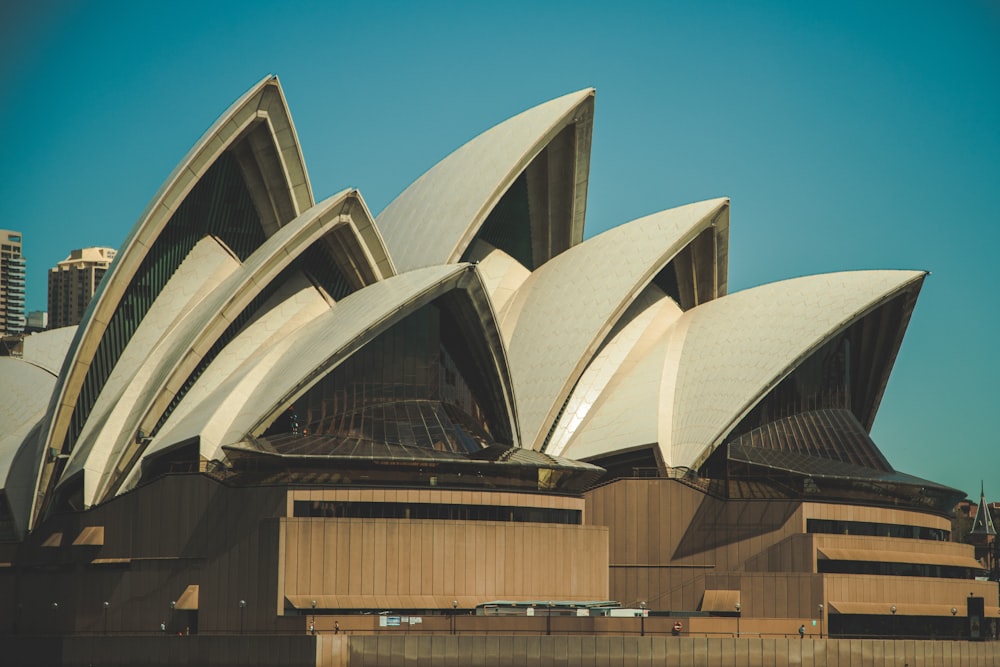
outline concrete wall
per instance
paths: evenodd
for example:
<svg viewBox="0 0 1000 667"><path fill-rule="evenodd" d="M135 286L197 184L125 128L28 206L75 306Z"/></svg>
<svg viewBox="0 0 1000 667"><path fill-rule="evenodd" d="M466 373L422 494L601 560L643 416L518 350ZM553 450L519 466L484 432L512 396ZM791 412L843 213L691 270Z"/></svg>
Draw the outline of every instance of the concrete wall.
<svg viewBox="0 0 1000 667"><path fill-rule="evenodd" d="M891 605L901 605L901 616L911 614L902 605L934 605L917 615L946 617L953 606L964 615L966 600L971 594L985 598L988 617L997 617L997 586L995 582L908 576L821 574L817 572L817 549L827 547L847 549L879 559L878 554L885 551L913 554L913 563L935 562L934 557L972 557L972 546L928 540L853 535L805 534L809 518L919 526L947 530L950 526L948 519L917 511L781 500L725 500L712 497L673 479L628 479L599 487L585 494L587 523L609 527L610 598L632 607L644 600L651 610L698 611L704 590L738 591L744 618L788 618L817 619L819 605L824 604L823 627L825 633L830 613L850 613L836 607L836 602L873 604L879 611L865 612L889 616Z"/></svg>
<svg viewBox="0 0 1000 667"><path fill-rule="evenodd" d="M404 665L433 665L437 667L498 667L506 665L559 666L601 666L630 667L634 665L665 667L779 667L786 665L801 665L805 667L898 667L996 667L1000 666L1000 643L857 640L676 638L529 636L453 636L391 637L383 636L352 637L349 647L349 667L394 667Z"/></svg>
<svg viewBox="0 0 1000 667"><path fill-rule="evenodd" d="M528 523L470 522L431 520L290 518L281 520L283 552L283 589L280 596L335 597L336 603L319 602L321 606L395 609L449 607L455 598L463 609L491 600L602 600L608 597L607 532L603 527Z"/></svg>
<svg viewBox="0 0 1000 667"><path fill-rule="evenodd" d="M956 667L1000 667L1000 641L990 643L874 640L748 639L603 636L404 636L372 635L351 637L325 635L288 637L87 637L14 639L0 636L3 651L0 661L6 667L40 667L101 665L106 667L148 665L279 667L382 667L429 665L436 667L499 667L509 665L547 666L684 667L778 667L789 665L808 667Z"/></svg>

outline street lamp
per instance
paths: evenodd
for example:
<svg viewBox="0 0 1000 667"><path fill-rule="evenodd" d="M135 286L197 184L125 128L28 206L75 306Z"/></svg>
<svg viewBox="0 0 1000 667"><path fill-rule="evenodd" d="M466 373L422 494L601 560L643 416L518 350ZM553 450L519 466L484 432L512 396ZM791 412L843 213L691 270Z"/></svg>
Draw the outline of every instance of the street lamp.
<svg viewBox="0 0 1000 667"><path fill-rule="evenodd" d="M740 631L741 611L741 604L738 600L735 604L735 608L737 616L737 638L739 638L741 633Z"/></svg>
<svg viewBox="0 0 1000 667"><path fill-rule="evenodd" d="M640 621L641 631L640 635L644 637L644 628L645 610L646 602L641 600L640 605Z"/></svg>
<svg viewBox="0 0 1000 667"><path fill-rule="evenodd" d="M890 611L892 615L891 620L891 635L895 638L895 623L894 618L898 608L894 605L890 606Z"/></svg>
<svg viewBox="0 0 1000 667"><path fill-rule="evenodd" d="M312 619L309 628L310 634L315 635L315 610L317 606L317 600L311 600L311 607L313 611Z"/></svg>
<svg viewBox="0 0 1000 667"><path fill-rule="evenodd" d="M822 640L823 634L823 617L824 607L823 603L818 603L819 621L819 627L820 637Z"/></svg>
<svg viewBox="0 0 1000 667"><path fill-rule="evenodd" d="M553 604L550 600L547 604L548 612L546 616L547 621L546 624L546 634L551 636L551 621L553 606Z"/></svg>
<svg viewBox="0 0 1000 667"><path fill-rule="evenodd" d="M102 603L103 610L104 622L104 634L107 635L108 633L108 613L110 604L107 600Z"/></svg>
<svg viewBox="0 0 1000 667"><path fill-rule="evenodd" d="M453 612L451 618L451 634L457 634L457 609L458 601L453 599Z"/></svg>
<svg viewBox="0 0 1000 667"><path fill-rule="evenodd" d="M239 602L240 614L240 635L244 634L245 620L245 612L247 605L246 601L242 598Z"/></svg>

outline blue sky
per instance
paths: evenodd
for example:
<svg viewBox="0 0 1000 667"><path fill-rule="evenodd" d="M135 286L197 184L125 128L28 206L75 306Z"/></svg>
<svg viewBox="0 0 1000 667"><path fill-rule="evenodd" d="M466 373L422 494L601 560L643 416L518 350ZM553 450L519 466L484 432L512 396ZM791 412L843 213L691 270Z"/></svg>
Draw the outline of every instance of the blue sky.
<svg viewBox="0 0 1000 667"><path fill-rule="evenodd" d="M895 468L977 494L981 477L991 497L1000 497L1000 442L996 420L1000 366L994 344L1000 323L994 272L1000 217L993 201L1000 179L1000 4L986 0L951 3L900 2L756 3L695 2L605 3L569 2L444 3L364 2L41 2L0 4L0 150L0 226L24 232L28 265L28 309L46 309L46 270L79 246L120 244L160 184L211 122L244 91L269 72L279 74L296 124L317 200L349 186L358 187L375 213L436 161L486 128L537 103L590 85L597 88L587 235L661 209L716 196L731 196L730 291L800 275L852 269L898 268L930 270L872 434Z"/></svg>

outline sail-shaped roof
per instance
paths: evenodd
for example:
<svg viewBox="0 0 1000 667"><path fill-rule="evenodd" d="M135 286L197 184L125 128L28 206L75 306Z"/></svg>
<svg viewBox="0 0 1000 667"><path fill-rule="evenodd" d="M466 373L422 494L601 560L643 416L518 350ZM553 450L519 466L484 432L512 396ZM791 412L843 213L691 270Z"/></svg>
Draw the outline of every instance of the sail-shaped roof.
<svg viewBox="0 0 1000 667"><path fill-rule="evenodd" d="M376 219L399 271L459 261L505 193L524 175L523 206L531 208L526 219L509 225L531 225L522 232L530 235L532 264L537 265L582 240L586 200L594 90L584 89L536 106L486 131L443 159L400 194Z"/></svg>
<svg viewBox="0 0 1000 667"><path fill-rule="evenodd" d="M728 199L718 199L685 206L648 216L600 234L552 259L529 276L510 300L501 315L501 328L508 345L525 442L534 449L543 449L550 428L571 389L605 338L638 295L670 261L705 230L711 230L716 220L727 219Z"/></svg>

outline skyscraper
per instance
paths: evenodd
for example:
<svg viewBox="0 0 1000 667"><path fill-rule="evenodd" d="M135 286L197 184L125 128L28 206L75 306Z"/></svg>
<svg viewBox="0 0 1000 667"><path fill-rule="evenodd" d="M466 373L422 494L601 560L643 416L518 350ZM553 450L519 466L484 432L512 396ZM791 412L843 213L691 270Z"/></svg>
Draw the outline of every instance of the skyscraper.
<svg viewBox="0 0 1000 667"><path fill-rule="evenodd" d="M22 254L22 236L20 232L0 229L0 335L9 335L22 333L25 325L25 259Z"/></svg>
<svg viewBox="0 0 1000 667"><path fill-rule="evenodd" d="M67 258L49 270L48 308L50 329L75 325L79 323L95 291L116 253L115 249L100 247L73 250Z"/></svg>

